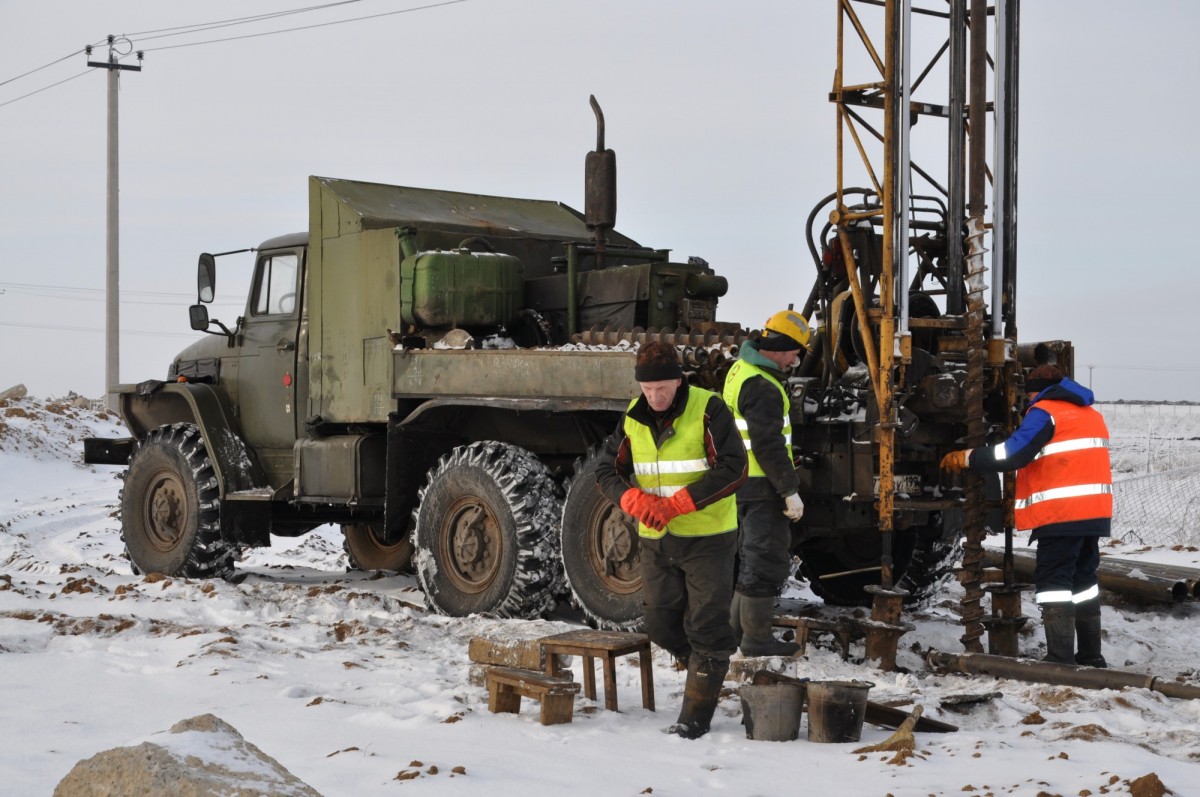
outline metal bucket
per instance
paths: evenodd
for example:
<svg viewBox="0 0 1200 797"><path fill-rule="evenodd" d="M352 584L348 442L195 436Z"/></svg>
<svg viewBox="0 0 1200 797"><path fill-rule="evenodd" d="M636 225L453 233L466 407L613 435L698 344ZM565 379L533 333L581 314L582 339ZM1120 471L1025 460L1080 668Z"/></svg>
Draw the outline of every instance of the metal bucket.
<svg viewBox="0 0 1200 797"><path fill-rule="evenodd" d="M807 686L808 700L808 740L813 742L830 743L857 742L860 738L870 689L875 684L865 681L829 681L825 682L809 682Z"/></svg>
<svg viewBox="0 0 1200 797"><path fill-rule="evenodd" d="M790 741L798 738L806 687L799 684L777 683L764 685L743 685L739 689L746 735L749 739L768 741Z"/></svg>

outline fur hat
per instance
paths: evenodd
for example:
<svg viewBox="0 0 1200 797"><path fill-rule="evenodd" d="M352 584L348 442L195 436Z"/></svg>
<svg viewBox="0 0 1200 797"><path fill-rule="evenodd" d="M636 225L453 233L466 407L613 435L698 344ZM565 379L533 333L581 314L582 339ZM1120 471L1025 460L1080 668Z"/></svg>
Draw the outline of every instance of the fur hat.
<svg viewBox="0 0 1200 797"><path fill-rule="evenodd" d="M1026 378L1026 387L1030 393L1039 393L1049 387L1060 382L1064 377L1062 370L1056 365L1047 363L1035 367Z"/></svg>

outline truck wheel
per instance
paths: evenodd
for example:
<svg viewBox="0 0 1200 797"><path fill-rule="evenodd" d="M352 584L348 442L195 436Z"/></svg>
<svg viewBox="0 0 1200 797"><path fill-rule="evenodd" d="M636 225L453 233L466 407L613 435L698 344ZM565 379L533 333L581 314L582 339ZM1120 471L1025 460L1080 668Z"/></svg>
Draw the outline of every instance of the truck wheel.
<svg viewBox="0 0 1200 797"><path fill-rule="evenodd" d="M498 442L482 441L457 448L439 460L421 491L415 515L415 569L429 607L440 613L455 616L483 613L509 618L536 618L553 608L561 577L555 529L562 512L561 489L542 462L526 450Z"/></svg>
<svg viewBox="0 0 1200 797"><path fill-rule="evenodd" d="M880 537L876 529L845 532L837 537L812 538L800 546L800 572L809 580L810 588L828 604L840 606L865 606L871 604L871 595L864 590L866 586L880 584L879 562L881 555ZM940 514L924 527L897 532L893 536L893 584L910 593L904 602L910 606L922 603L937 592L951 574L960 549L956 538L943 538Z"/></svg>
<svg viewBox="0 0 1200 797"><path fill-rule="evenodd" d="M600 493L596 480L597 450L593 449L586 458L576 461L574 476L567 490L561 525L561 549L565 576L573 604L593 627L611 630L641 630L643 622L639 553L640 547L636 521Z"/></svg>
<svg viewBox="0 0 1200 797"><path fill-rule="evenodd" d="M389 544L383 538L383 523L342 524L344 539L343 545L351 570L379 570L397 572L404 572L410 570L414 547L410 538L406 536L398 542Z"/></svg>
<svg viewBox="0 0 1200 797"><path fill-rule="evenodd" d="M151 430L132 453L121 495L122 536L129 557L137 571L196 578L225 577L233 571L236 548L223 540L220 533L218 485L213 467L199 429L194 424L179 423Z"/></svg>

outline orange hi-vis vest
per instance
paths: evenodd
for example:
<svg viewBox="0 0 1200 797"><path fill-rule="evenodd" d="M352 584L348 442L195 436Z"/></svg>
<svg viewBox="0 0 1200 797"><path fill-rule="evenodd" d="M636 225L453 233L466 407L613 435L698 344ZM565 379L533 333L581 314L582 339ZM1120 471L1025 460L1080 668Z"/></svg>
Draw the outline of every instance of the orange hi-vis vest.
<svg viewBox="0 0 1200 797"><path fill-rule="evenodd" d="M1051 415L1054 423L1054 435L1031 462L1017 472L1015 502L1015 524L1018 529L1034 529L1051 524L1111 517L1113 504L1108 430L1102 415L1094 409L1059 400L1042 400L1033 405Z"/></svg>

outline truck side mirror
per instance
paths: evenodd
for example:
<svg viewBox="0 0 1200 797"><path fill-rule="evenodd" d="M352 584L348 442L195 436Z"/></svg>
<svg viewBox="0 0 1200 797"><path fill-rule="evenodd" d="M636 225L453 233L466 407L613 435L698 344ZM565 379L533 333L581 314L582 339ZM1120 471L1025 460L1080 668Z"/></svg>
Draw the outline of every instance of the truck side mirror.
<svg viewBox="0 0 1200 797"><path fill-rule="evenodd" d="M210 303L214 300L215 290L215 256L208 253L203 253L199 256L197 282L198 286L198 301L204 303ZM197 315L193 306L191 315L192 319L193 329L207 328L207 315L205 311L205 327L196 327ZM199 310L205 310L201 306Z"/></svg>
<svg viewBox="0 0 1200 797"><path fill-rule="evenodd" d="M203 304L196 304L189 307L190 324L192 329L196 331L207 331L210 324L207 309ZM211 302L211 295L209 300Z"/></svg>

